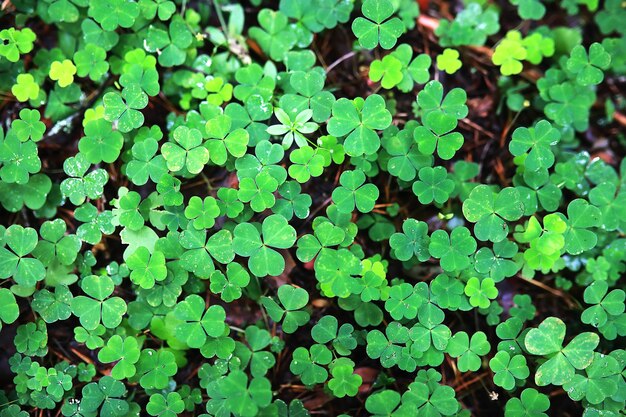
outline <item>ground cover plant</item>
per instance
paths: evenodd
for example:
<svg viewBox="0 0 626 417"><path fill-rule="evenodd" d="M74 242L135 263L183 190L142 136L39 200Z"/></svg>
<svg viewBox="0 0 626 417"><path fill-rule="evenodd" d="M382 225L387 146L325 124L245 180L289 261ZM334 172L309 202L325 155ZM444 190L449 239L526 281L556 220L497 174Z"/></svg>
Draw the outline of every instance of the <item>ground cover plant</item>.
<svg viewBox="0 0 626 417"><path fill-rule="evenodd" d="M246 0L5 0L0 7L0 417L263 416L393 416L618 417L626 407L625 294L626 232L626 7L622 0Z"/></svg>

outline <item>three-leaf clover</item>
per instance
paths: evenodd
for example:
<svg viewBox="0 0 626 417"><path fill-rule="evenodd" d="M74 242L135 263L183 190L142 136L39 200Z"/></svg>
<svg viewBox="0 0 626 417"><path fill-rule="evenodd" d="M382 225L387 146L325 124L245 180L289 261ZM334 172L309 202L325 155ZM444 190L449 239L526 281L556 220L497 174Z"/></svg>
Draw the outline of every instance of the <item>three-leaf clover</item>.
<svg viewBox="0 0 626 417"><path fill-rule="evenodd" d="M116 92L110 92L105 94L103 98L104 110L105 108L104 117L107 121L116 123L117 128L120 132L127 133L142 126L144 122L144 117L140 110L146 107L148 103L148 95L142 91L140 85L132 84L123 89L121 95Z"/></svg>
<svg viewBox="0 0 626 417"><path fill-rule="evenodd" d="M267 311L270 317L276 322L282 321L282 328L285 333L291 333L296 332L297 328L307 323L310 317L309 313L305 311L301 311L307 304L309 300L309 296L306 290L286 284L279 287L277 293L278 299L281 305L271 298L267 297L262 297L261 302Z"/></svg>
<svg viewBox="0 0 626 417"><path fill-rule="evenodd" d="M351 156L373 155L380 147L380 139L375 131L386 129L391 123L391 114L386 108L384 99L380 95L372 94L365 99L359 98L352 100L341 98L334 103L332 109L332 116L327 127L329 134L338 137L347 136L344 141L344 147L347 154Z"/></svg>
<svg viewBox="0 0 626 417"><path fill-rule="evenodd" d="M463 372L472 371L477 371L481 365L481 361L480 357L489 353L491 347L484 332L479 331L473 334L470 339L466 332L461 331L453 335L449 341L446 350L451 356L459 359L457 364L459 371Z"/></svg>
<svg viewBox="0 0 626 417"><path fill-rule="evenodd" d="M127 309L126 301L119 297L111 297L115 287L112 279L105 275L101 276L93 275L89 275L82 279L80 286L87 296L80 295L73 298L71 305L72 313L79 317L80 322L83 327L88 330L95 330L101 322L107 328L112 329L116 328L121 322L123 316Z"/></svg>
<svg viewBox="0 0 626 417"><path fill-rule="evenodd" d="M134 376L136 372L135 364L140 359L140 349L136 338L132 337L127 337L123 338L118 335L114 335L108 340L106 345L98 353L98 360L103 363L108 363L117 362L111 371L111 375L114 379L120 380Z"/></svg>
<svg viewBox="0 0 626 417"><path fill-rule="evenodd" d="M341 186L336 188L332 194L332 199L340 212L347 213L351 213L355 208L362 213L370 212L374 207L379 194L378 188L373 184L365 184L366 177L362 170L356 169L356 170L343 172L340 177L340 182Z"/></svg>
<svg viewBox="0 0 626 417"><path fill-rule="evenodd" d="M222 336L226 327L225 321L226 315L224 308L218 305L213 305L205 310L205 301L199 295L193 294L188 296L182 301L177 304L174 310L174 316L181 321L175 328L175 334L178 339L185 342L190 348L199 348L204 345L208 337L212 337L216 338Z"/></svg>
<svg viewBox="0 0 626 417"><path fill-rule="evenodd" d="M470 256L476 251L477 245L474 239L467 228L463 227L455 227L450 234L443 230L436 230L431 236L429 247L429 251L432 256L440 260L441 267L446 271L450 272L463 270L470 265Z"/></svg>
<svg viewBox="0 0 626 417"><path fill-rule="evenodd" d="M588 53L582 45L575 46L571 51L570 56L566 63L567 69L576 75L576 82L583 86L596 85L601 83L605 77L603 71L609 68L611 61L611 56L600 43L596 42L590 45Z"/></svg>
<svg viewBox="0 0 626 417"><path fill-rule="evenodd" d="M512 356L507 351L500 351L489 361L489 365L494 374L494 383L499 386L507 390L512 390L515 386L517 381L524 381L530 375L530 371L527 365L526 358L520 354Z"/></svg>
<svg viewBox="0 0 626 417"><path fill-rule="evenodd" d="M539 386L544 386L549 384L562 385L572 380L576 370L583 370L593 362L593 351L599 343L599 338L597 334L589 332L584 332L577 335L563 348L563 344L567 325L560 319L555 317L549 317L539 324L538 328L531 329L526 335L524 344L528 352L534 355L547 356L549 359L539 366L535 374L535 383Z"/></svg>
<svg viewBox="0 0 626 417"><path fill-rule="evenodd" d="M17 284L28 287L31 287L44 278L46 271L44 266L39 259L28 257L29 254L35 250L38 242L37 232L32 228L14 224L3 230L2 240L8 247L0 246L0 279L4 279L12 277Z"/></svg>
<svg viewBox="0 0 626 417"><path fill-rule="evenodd" d="M509 229L506 221L515 221L522 217L524 213L524 205L517 189L512 187L507 187L496 193L489 186L481 184L474 188L467 199L463 204L463 214L468 221L475 223L474 230L476 236L479 240L486 241L499 242L505 239L508 234Z"/></svg>
<svg viewBox="0 0 626 417"><path fill-rule="evenodd" d="M285 267L285 261L283 257L276 249L287 249L292 247L296 240L296 231L288 222L285 217L279 214L273 214L264 219L260 231L251 223L242 223L236 226L233 232L233 247L236 253L241 256L249 257L248 266L251 272L258 277L271 276L277 276L281 274Z"/></svg>
<svg viewBox="0 0 626 417"><path fill-rule="evenodd" d="M434 201L438 204L443 204L448 200L450 195L453 191L455 186L454 181L448 178L447 170L444 167L439 166L435 167L424 167L419 170L419 180L414 182L412 188L413 192L418 196L420 203L425 204L429 204Z"/></svg>
<svg viewBox="0 0 626 417"><path fill-rule="evenodd" d="M197 174L201 172L206 164L209 160L209 152L206 147L202 146L202 133L197 129L180 126L173 131L172 136L174 141L163 144L161 150L167 164L168 169L173 172L181 171L184 168L192 174Z"/></svg>
<svg viewBox="0 0 626 417"><path fill-rule="evenodd" d="M430 257L428 249L430 240L428 234L428 225L424 222L409 218L404 221L402 225L402 233L395 233L389 238L389 243L394 252L395 256L402 261L408 261L414 256L421 262L427 261Z"/></svg>
<svg viewBox="0 0 626 417"><path fill-rule="evenodd" d="M405 27L400 19L396 17L390 18L394 12L393 4L388 0L365 0L362 5L362 12L365 17L357 17L352 24L352 30L358 39L361 46L367 49L374 49L378 44L385 49L390 49L396 44L397 40L404 31Z"/></svg>

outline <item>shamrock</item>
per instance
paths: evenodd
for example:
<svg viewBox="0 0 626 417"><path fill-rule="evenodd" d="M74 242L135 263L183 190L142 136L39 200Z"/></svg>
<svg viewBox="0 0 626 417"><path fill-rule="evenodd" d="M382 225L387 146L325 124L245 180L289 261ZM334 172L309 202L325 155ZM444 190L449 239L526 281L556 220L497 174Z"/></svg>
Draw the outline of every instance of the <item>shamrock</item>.
<svg viewBox="0 0 626 417"><path fill-rule="evenodd" d="M283 321L282 328L285 333L293 333L301 326L308 322L310 316L308 312L304 311L298 311L306 306L309 300L309 296L306 290L290 285L282 285L278 290L277 295L282 307L274 300L268 297L262 297L261 302L274 322Z"/></svg>
<svg viewBox="0 0 626 417"><path fill-rule="evenodd" d="M119 26L126 28L130 28L133 24L139 15L140 11L139 5L135 2L129 2L125 0L113 0L105 2L95 1L89 3L88 14L107 31L113 31Z"/></svg>
<svg viewBox="0 0 626 417"><path fill-rule="evenodd" d="M76 68L72 61L66 59L62 61L53 61L50 67L49 75L52 80L58 81L58 85L61 87L66 87L72 83L74 79L74 75L76 74Z"/></svg>
<svg viewBox="0 0 626 417"><path fill-rule="evenodd" d="M33 140L28 140L23 142L18 139L17 135L9 135L2 141L0 141L0 161L4 164L0 169L0 178L8 183L13 183L21 185L26 185L29 181L29 175L37 173L41 168L41 162L39 158L36 144Z"/></svg>
<svg viewBox="0 0 626 417"><path fill-rule="evenodd" d="M389 89L399 84L403 80L402 66L402 62L391 54L385 56L382 60L376 60L372 62L369 72L369 76L372 81L377 82L382 80L381 85L384 88Z"/></svg>
<svg viewBox="0 0 626 417"><path fill-rule="evenodd" d="M422 263L430 258L430 254L428 251L428 247L430 240L428 236L428 225L424 222L418 221L414 219L406 219L402 225L402 233L395 233L389 238L389 243L394 252L395 256L402 261L409 261L414 255Z"/></svg>
<svg viewBox="0 0 626 417"><path fill-rule="evenodd" d="M43 223L40 229L42 240L38 241L37 245L33 251L34 256L47 266L50 266L54 261L58 261L61 265L71 265L75 260L81 247L80 239L74 235L65 235L67 227L65 222L61 219L56 219L52 221L47 221Z"/></svg>
<svg viewBox="0 0 626 417"><path fill-rule="evenodd" d="M583 86L596 85L602 82L604 78L604 74L602 70L606 70L610 66L611 60L611 56L600 43L596 42L590 45L588 54L583 45L576 45L571 51L570 56L566 63L567 69L576 75L576 82Z"/></svg>
<svg viewBox="0 0 626 417"><path fill-rule="evenodd" d="M181 171L184 167L192 174L197 174L201 172L205 165L209 160L209 151L202 144L202 136L200 131L196 129L183 126L179 126L174 130L172 134L174 142L167 142L162 145L162 153L166 161L168 169L173 172Z"/></svg>
<svg viewBox="0 0 626 417"><path fill-rule="evenodd" d="M175 417L184 411L185 405L179 393L175 392L170 392L166 396L160 393L151 395L148 403L146 406L146 410L149 415L157 417Z"/></svg>
<svg viewBox="0 0 626 417"><path fill-rule="evenodd" d="M495 49L492 58L493 63L498 66L500 66L500 70L503 75L509 75L518 74L522 71L523 67L522 61L527 58L527 49L523 46L520 31L512 30L507 33L505 38L501 40L497 47Z"/></svg>
<svg viewBox="0 0 626 417"><path fill-rule="evenodd" d="M167 270L163 253L159 251L150 252L146 247L141 246L130 255L126 261L128 267L131 271L130 276L131 281L145 289L149 289L154 287L156 281L163 281L167 276Z"/></svg>
<svg viewBox="0 0 626 417"><path fill-rule="evenodd" d="M494 383L504 389L511 390L515 387L516 381L524 381L530 374L530 372L526 362L526 358L522 355L517 355L511 356L507 351L498 351L494 357L489 361L489 365L494 374Z"/></svg>
<svg viewBox="0 0 626 417"><path fill-rule="evenodd" d="M352 30L358 39L361 46L367 49L374 49L379 43L383 49L391 49L396 43L398 39L405 29L400 19L396 17L390 18L394 12L394 8L392 4L389 0L365 0L362 5L362 12L365 17L357 17L352 24Z"/></svg>
<svg viewBox="0 0 626 417"><path fill-rule="evenodd" d="M346 358L339 358L331 363L330 370L332 377L328 382L328 387L336 397L341 398L348 396L355 396L363 381L361 376L354 373L354 363L350 360Z"/></svg>
<svg viewBox="0 0 626 417"><path fill-rule="evenodd" d="M261 226L261 233L252 223L242 223L236 226L234 230L233 247L236 253L241 256L249 257L248 265L252 273L258 277L262 277L268 275L273 276L277 276L282 273L285 267L285 263L284 259L276 249L287 249L293 246L296 240L296 231L281 214L274 214L267 217L263 222Z"/></svg>
<svg viewBox="0 0 626 417"><path fill-rule="evenodd" d="M9 62L18 62L21 54L25 54L29 52L33 49L33 45L37 35L28 27L18 30L12 27L0 30L0 56L4 56Z"/></svg>
<svg viewBox="0 0 626 417"><path fill-rule="evenodd" d="M184 211L185 217L193 222L193 227L199 230L212 228L215 223L215 219L221 214L216 199L210 196L204 198L204 200L197 196L192 196L187 206Z"/></svg>
<svg viewBox="0 0 626 417"><path fill-rule="evenodd" d="M444 71L448 74L453 74L461 68L462 64L459 58L459 52L454 49L446 48L441 55L437 55L437 65L440 70Z"/></svg>
<svg viewBox="0 0 626 417"><path fill-rule="evenodd" d="M381 365L386 368L397 365L402 369L404 368L401 363L403 354L403 347L410 339L408 329L397 322L391 322L387 327L384 334L377 330L372 330L367 333L367 353L370 358L375 359L380 359ZM414 370L415 365L411 366Z"/></svg>
<svg viewBox="0 0 626 417"><path fill-rule="evenodd" d="M589 332L580 333L563 348L563 343L566 330L565 324L560 318L550 317L541 322L538 328L531 329L526 335L524 344L528 352L534 355L549 356L548 360L539 366L535 374L535 383L539 386L544 386L549 384L562 385L571 381L575 374L575 370L583 370L593 362L593 351L599 343L599 338L597 334Z"/></svg>
<svg viewBox="0 0 626 417"><path fill-rule="evenodd" d="M496 193L488 186L481 184L473 189L468 198L463 204L463 214L467 220L476 223L474 229L476 236L479 240L486 241L499 242L505 239L508 234L509 229L506 221L512 221L520 219L524 213L524 207L517 189L512 187L507 187Z"/></svg>
<svg viewBox="0 0 626 417"><path fill-rule="evenodd" d="M309 146L304 146L291 152L290 156L290 160L293 164L289 167L288 171L290 176L300 183L305 183L312 177L318 177L323 173L324 167L324 157Z"/></svg>
<svg viewBox="0 0 626 417"><path fill-rule="evenodd" d="M233 260L235 256L233 249L233 238L231 232L225 230L221 230L207 238L207 234L206 230L197 230L194 228L188 228L180 234L180 243L183 248L186 249L180 257L183 269L187 270L204 279L209 278L211 274L215 269L214 259L223 264L227 264Z"/></svg>
<svg viewBox="0 0 626 417"><path fill-rule="evenodd" d="M383 147L390 156L387 165L387 169L391 175L393 175L404 181L410 181L414 180L418 171L423 167L433 165L433 157L429 155L424 155L418 150L418 146L414 140L413 133L417 124L416 122L410 122L405 125L405 128L396 134L383 137L382 142Z"/></svg>
<svg viewBox="0 0 626 417"><path fill-rule="evenodd" d="M413 132L414 138L418 145L420 152L431 156L437 149L437 153L443 160L450 160L463 144L463 136L458 132L451 132L456 128L457 122L453 116L447 114L442 111L431 111L423 117L424 126L418 126Z"/></svg>
<svg viewBox="0 0 626 417"><path fill-rule="evenodd" d="M79 317L80 322L83 327L88 330L95 330L101 322L108 329L116 328L120 323L126 311L127 306L123 299L119 297L110 297L114 290L114 284L111 278L105 275L101 276L89 275L82 279L80 286L87 296L82 295L74 297L71 303L71 307L73 314Z"/></svg>
<svg viewBox="0 0 626 417"><path fill-rule="evenodd" d="M132 84L122 90L121 95L115 92L106 93L103 98L104 108L104 118L110 122L115 122L119 131L123 133L127 133L142 126L144 121L144 117L140 110L146 107L148 103L148 97L141 89L138 85Z"/></svg>
<svg viewBox="0 0 626 417"><path fill-rule="evenodd" d="M143 349L136 365L137 371L137 375L142 375L139 381L141 386L147 389L163 389L168 385L171 376L175 375L178 368L176 363L174 354L168 350L160 349L156 351L152 349Z"/></svg>
<svg viewBox="0 0 626 417"><path fill-rule="evenodd" d="M434 80L429 82L424 86L423 90L418 93L417 100L417 105L421 112L422 117L422 121L425 125L428 114L433 112L442 113L447 116L452 116L457 120L465 118L468 113L468 108L466 105L467 96L465 90L459 88L455 88L449 91L444 98L443 89L443 85L438 81ZM447 129L451 123L448 119L438 116L431 120L431 126L427 126L432 130L442 131ZM456 125L451 127L447 131L453 130Z"/></svg>
<svg viewBox="0 0 626 417"><path fill-rule="evenodd" d="M472 371L476 371L480 368L481 362L480 357L489 353L491 347L484 332L480 332L473 333L471 340L466 332L461 331L453 335L449 341L446 350L451 356L459 359L457 364L459 371L463 372Z"/></svg>
<svg viewBox="0 0 626 417"><path fill-rule="evenodd" d="M67 320L71 315L71 302L74 297L66 285L59 285L55 287L54 292L44 289L40 290L35 293L32 305L34 310L43 318L46 323L52 323L61 320ZM12 311L9 306L4 306L9 309L6 311Z"/></svg>
<svg viewBox="0 0 626 417"><path fill-rule="evenodd" d="M233 122L232 118L226 115L219 115L207 121L205 128L209 138L205 145L209 151L211 161L218 165L225 165L229 154L237 158L242 157L246 152L249 139L249 133L245 130L241 128L233 128Z"/></svg>
<svg viewBox="0 0 626 417"><path fill-rule="evenodd" d="M149 137L144 140L137 142L132 146L131 151L133 159L128 162L126 166L126 174L134 184L140 186L146 184L149 178L153 183L158 183L161 178L168 172L167 164L163 155L157 155L158 149L158 142L153 138Z"/></svg>
<svg viewBox="0 0 626 417"><path fill-rule="evenodd" d="M16 82L11 88L12 94L16 97L18 101L23 102L30 100L35 100L39 95L40 91L40 87L31 74L27 73L25 74L19 74L17 77Z"/></svg>
<svg viewBox="0 0 626 417"><path fill-rule="evenodd" d="M268 379L264 378L252 378L250 381L248 377L242 370L233 370L226 376L219 379L207 387L207 391L210 398L207 403L207 411L214 414L213 410L227 410L233 414L243 417L253 417L257 415L260 408L265 408L271 403L272 397L271 385Z"/></svg>
<svg viewBox="0 0 626 417"><path fill-rule="evenodd" d="M0 247L0 265L2 265L0 276L1 279L11 278L19 285L31 287L44 278L45 274L45 268L41 261L35 258L26 257L35 250L38 241L35 229L14 224L6 229L1 230L3 233L2 239L7 247Z"/></svg>
<svg viewBox="0 0 626 417"><path fill-rule="evenodd" d="M560 132L551 125L548 121L541 120L536 123L534 127L527 128L523 127L518 128L513 132L512 139L509 145L509 149L512 155L519 156L528 153L524 161L524 166L533 171L550 168L554 163L554 154L550 146L557 145L561 137Z"/></svg>
<svg viewBox="0 0 626 417"><path fill-rule="evenodd" d="M290 29L289 24L288 17L280 11L275 11L268 9L262 9L257 16L258 21L261 27L252 27L249 32L251 38L255 39L272 60L281 61L284 59L286 53L293 48L297 40L295 33Z"/></svg>
<svg viewBox="0 0 626 417"><path fill-rule="evenodd" d="M507 401L505 408L505 417L548 417L543 411L547 411L550 406L549 397L539 392L533 388L528 388L521 392L520 398L512 398Z"/></svg>
<svg viewBox="0 0 626 417"><path fill-rule="evenodd" d="M430 56L425 54L421 54L412 59L413 55L413 49L407 44L401 44L392 52L381 60L374 60L370 66L369 75L370 79L376 82L382 80L381 86L388 89L397 86L400 91L407 92L412 90L415 83L423 84L429 80L429 68L432 62Z"/></svg>
<svg viewBox="0 0 626 417"><path fill-rule="evenodd" d="M176 305L173 314L180 322L175 329L175 334L178 339L185 342L190 348L199 348L204 345L208 337L220 337L224 332L227 327L225 323L226 314L224 308L218 305L211 305L205 312L205 302L200 296L193 294L187 297Z"/></svg>
<svg viewBox="0 0 626 417"><path fill-rule="evenodd" d="M341 174L340 181L341 186L335 189L332 194L332 201L336 204L339 211L345 213L351 213L355 208L362 213L366 213L372 210L379 195L378 188L373 184L365 184L365 174L359 169L351 171L346 171Z"/></svg>
<svg viewBox="0 0 626 417"><path fill-rule="evenodd" d="M116 379L120 380L134 376L136 372L135 364L139 360L140 354L140 349L136 338L132 337L127 337L123 338L118 335L114 335L108 340L106 345L98 353L98 360L103 363L117 362L111 371L111 376Z"/></svg>
<svg viewBox="0 0 626 417"><path fill-rule="evenodd" d="M469 298L470 304L476 307L483 308L487 308L492 300L496 298L498 294L498 291L495 286L494 281L490 278L485 278L481 280L476 277L471 277L467 283L464 292Z"/></svg>
<svg viewBox="0 0 626 417"><path fill-rule="evenodd" d="M100 46L91 43L87 43L84 48L75 52L73 59L76 66L76 74L80 77L84 77L88 76L93 81L100 81L109 69L109 64L106 60L106 50Z"/></svg>
<svg viewBox="0 0 626 417"><path fill-rule="evenodd" d="M210 288L213 293L221 294L221 298L227 303L240 298L242 294L242 288L244 288L250 283L250 275L239 263L228 263L225 274L217 270L212 273L210 277Z"/></svg>
<svg viewBox="0 0 626 417"><path fill-rule="evenodd" d="M567 229L564 236L565 242L565 250L569 253L573 255L579 254L596 246L597 240L597 234L588 229L592 227L598 227L601 225L602 217L600 210L583 199L578 198L570 202L567 208Z"/></svg>
<svg viewBox="0 0 626 417"><path fill-rule="evenodd" d="M365 100L358 98L352 101L344 98L337 100L332 106L332 116L327 127L329 134L338 137L346 136L344 143L346 153L351 156L373 155L380 147L380 140L375 130L383 130L391 124L391 115L385 106L384 98L375 94L368 96Z"/></svg>
<svg viewBox="0 0 626 417"><path fill-rule="evenodd" d="M290 371L301 377L303 383L307 385L312 385L325 382L328 377L328 373L322 365L328 365L332 359L332 353L326 346L319 344L313 344L308 350L303 347L299 347L293 352L292 359L290 366Z"/></svg>
<svg viewBox="0 0 626 417"><path fill-rule="evenodd" d="M84 127L85 137L81 138L78 144L79 150L85 157L88 162L92 164L97 164L101 162L111 163L115 161L119 156L124 143L123 135L118 131L113 131L110 124L104 119L98 119L87 122Z"/></svg>
<svg viewBox="0 0 626 417"><path fill-rule="evenodd" d="M351 324L345 323L339 327L338 320L333 316L323 316L311 329L311 336L317 343L324 344L332 341L332 346L339 355L347 355L357 346L357 342L353 334L354 328Z"/></svg>
<svg viewBox="0 0 626 417"><path fill-rule="evenodd" d="M440 39L440 44L445 47L450 46L473 45L477 46L484 45L488 36L496 33L500 30L499 19L499 13L493 9L487 8L484 10L480 3L469 3L456 17L452 22L442 19L438 28L435 29L435 33Z"/></svg>
<svg viewBox="0 0 626 417"><path fill-rule="evenodd" d="M624 313L625 307L624 303L626 296L623 290L619 289L614 289L608 293L608 284L604 281L595 281L584 290L584 301L588 304L592 304L592 306L586 309L581 316L581 322L592 325L596 327L604 326L610 316L618 316Z"/></svg>
<svg viewBox="0 0 626 417"><path fill-rule="evenodd" d="M623 367L616 358L610 355L606 355L595 352L593 355L593 361L584 371L584 375L578 373L574 375L572 380L563 385L570 398L579 401L585 399L591 404L599 404L617 393L620 385L623 385L623 380L621 376L620 371Z"/></svg>
<svg viewBox="0 0 626 417"><path fill-rule="evenodd" d="M22 109L19 113L20 118L14 120L11 124L11 131L15 133L15 134L21 142L25 142L29 139L32 139L35 143L43 138L46 128L45 124L40 121L40 113L38 110Z"/></svg>
<svg viewBox="0 0 626 417"><path fill-rule="evenodd" d="M409 385L409 389L403 394L401 410L405 409L410 412L409 410L416 410L420 415L436 417L447 416L453 416L459 410L459 405L455 397L454 389L449 386L431 382L428 383L417 380Z"/></svg>
<svg viewBox="0 0 626 417"><path fill-rule="evenodd" d="M438 204L442 204L447 201L454 188L454 182L448 178L448 174L445 168L440 166L435 167L424 167L419 170L419 180L414 182L412 188L413 192L418 196L420 203L424 204L428 204L434 201Z"/></svg>
<svg viewBox="0 0 626 417"><path fill-rule="evenodd" d="M475 252L477 246L475 241L466 227L455 227L449 236L445 230L436 230L431 236L429 247L429 251L432 256L440 260L441 267L446 271L450 272L463 270L470 265L470 260L469 256Z"/></svg>

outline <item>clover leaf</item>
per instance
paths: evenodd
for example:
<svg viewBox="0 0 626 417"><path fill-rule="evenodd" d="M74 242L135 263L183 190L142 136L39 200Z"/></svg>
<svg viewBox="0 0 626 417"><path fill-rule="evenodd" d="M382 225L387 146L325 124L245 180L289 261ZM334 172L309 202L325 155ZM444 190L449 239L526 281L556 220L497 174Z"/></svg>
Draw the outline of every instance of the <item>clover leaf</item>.
<svg viewBox="0 0 626 417"><path fill-rule="evenodd" d="M599 338L597 334L589 332L580 333L575 337L563 348L563 343L566 330L565 324L561 319L554 317L549 317L539 324L538 328L531 329L526 335L524 342L525 347L532 355L549 356L548 360L539 366L535 374L535 381L537 385L544 386L549 384L562 385L569 382L573 379L576 370L583 370L593 362L593 351L599 343Z"/></svg>
<svg viewBox="0 0 626 417"><path fill-rule="evenodd" d="M603 70L607 69L611 62L611 57L601 44L596 42L589 46L588 54L583 45L578 45L573 48L567 61L567 69L576 75L576 82L583 86L596 85L602 82L604 78Z"/></svg>
<svg viewBox="0 0 626 417"><path fill-rule="evenodd" d="M282 328L285 333L293 333L301 326L308 322L310 316L308 312L300 310L307 305L309 299L309 295L304 289L288 285L282 285L278 290L277 295L282 307L274 300L268 297L262 297L261 302L272 319L277 322L282 321Z"/></svg>
<svg viewBox="0 0 626 417"><path fill-rule="evenodd" d="M400 19L396 17L390 18L394 12L394 8L392 4L389 0L365 0L362 5L362 12L365 17L357 17L352 24L352 30L363 48L371 49L375 48L378 44L385 49L390 49L396 44L397 40L405 29Z"/></svg>
<svg viewBox="0 0 626 417"><path fill-rule="evenodd" d="M391 124L391 115L385 106L384 99L375 93L364 100L359 98L352 101L344 98L337 100L332 107L332 116L328 123L327 129L330 134L337 137L347 136L344 141L345 150L348 155L353 156L371 155L380 148L380 140L375 130L383 130Z"/></svg>
<svg viewBox="0 0 626 417"><path fill-rule="evenodd" d="M226 328L225 320L226 314L224 308L218 305L213 305L205 310L205 302L200 296L193 294L188 296L182 301L177 304L174 310L174 315L180 322L175 329L175 334L178 339L185 342L190 348L199 348L204 345L208 337L217 337L221 336Z"/></svg>
<svg viewBox="0 0 626 417"><path fill-rule="evenodd" d="M521 417L525 416L532 417L548 417L543 411L547 411L550 406L550 402L549 397L539 392L533 388L528 388L523 390L519 398L512 398L506 402L505 413L506 417Z"/></svg>
<svg viewBox="0 0 626 417"><path fill-rule="evenodd" d="M140 350L136 338L132 337L123 338L118 335L114 335L108 340L106 345L98 353L98 360L103 363L117 362L111 371L111 376L116 379L120 380L134 376L136 372L135 365L139 359L140 355Z"/></svg>
<svg viewBox="0 0 626 417"><path fill-rule="evenodd" d="M362 213L366 213L372 210L379 195L378 188L373 184L365 184L365 174L359 169L343 172L340 178L340 182L341 186L335 189L332 194L332 201L336 204L339 211L345 213L351 213L355 208Z"/></svg>
<svg viewBox="0 0 626 417"><path fill-rule="evenodd" d="M124 134L142 126L144 122L144 117L140 110L146 107L148 103L148 97L141 89L138 85L132 84L122 90L121 95L115 92L106 93L103 98L105 112L104 117L107 121L116 123L117 129Z"/></svg>
<svg viewBox="0 0 626 417"><path fill-rule="evenodd" d="M499 351L489 362L490 369L495 373L494 380L495 384L507 390L511 390L516 386L516 381L524 381L530 374L526 359L523 355L517 355L511 356L507 351Z"/></svg>
<svg viewBox="0 0 626 417"><path fill-rule="evenodd" d="M33 287L36 283L44 278L46 272L43 264L39 259L28 257L29 254L35 250L38 240L35 229L15 224L3 231L2 239L7 247L0 247L0 265L2 265L0 278L4 279L12 277L17 284L28 287Z"/></svg>
<svg viewBox="0 0 626 417"><path fill-rule="evenodd" d="M446 350L451 356L459 359L457 364L459 371L463 372L472 371L477 371L481 365L480 357L486 355L490 349L490 345L485 334L479 331L473 334L470 339L467 333L463 332L458 332L451 337L448 343Z"/></svg>
<svg viewBox="0 0 626 417"><path fill-rule="evenodd" d="M506 222L517 220L524 214L524 206L518 191L512 187L505 188L497 193L493 192L489 186L484 185L480 185L473 189L468 198L463 204L463 213L466 219L475 223L474 229L476 236L479 240L497 242L504 240L508 234L509 229Z"/></svg>
<svg viewBox="0 0 626 417"><path fill-rule="evenodd" d="M94 330L101 324L110 329L115 328L119 325L127 309L127 305L121 297L111 297L114 290L114 284L111 278L105 275L103 276L89 275L82 279L80 285L82 289L87 296L82 295L74 297L71 303L71 307L73 314L79 317L80 322L83 327L88 330Z"/></svg>
<svg viewBox="0 0 626 417"><path fill-rule="evenodd" d="M277 214L273 214L265 219L262 224L260 232L252 223L243 223L236 226L233 232L233 247L236 253L241 256L249 257L248 266L253 274L259 277L268 275L273 276L277 276L282 273L285 267L285 262L283 256L275 249L287 249L293 246L296 240L296 234L295 230L287 221L284 216Z"/></svg>
<svg viewBox="0 0 626 417"><path fill-rule="evenodd" d="M448 199L454 188L454 181L448 178L448 174L445 168L440 166L435 167L424 167L419 170L419 180L414 182L412 188L413 192L418 196L420 203L427 204L434 202L441 204L445 203Z"/></svg>
<svg viewBox="0 0 626 417"><path fill-rule="evenodd" d="M470 260L469 256L475 252L477 246L475 241L467 228L463 227L454 228L449 236L445 230L436 230L431 236L429 247L429 251L432 256L440 260L441 267L446 271L450 272L463 270L470 265Z"/></svg>

